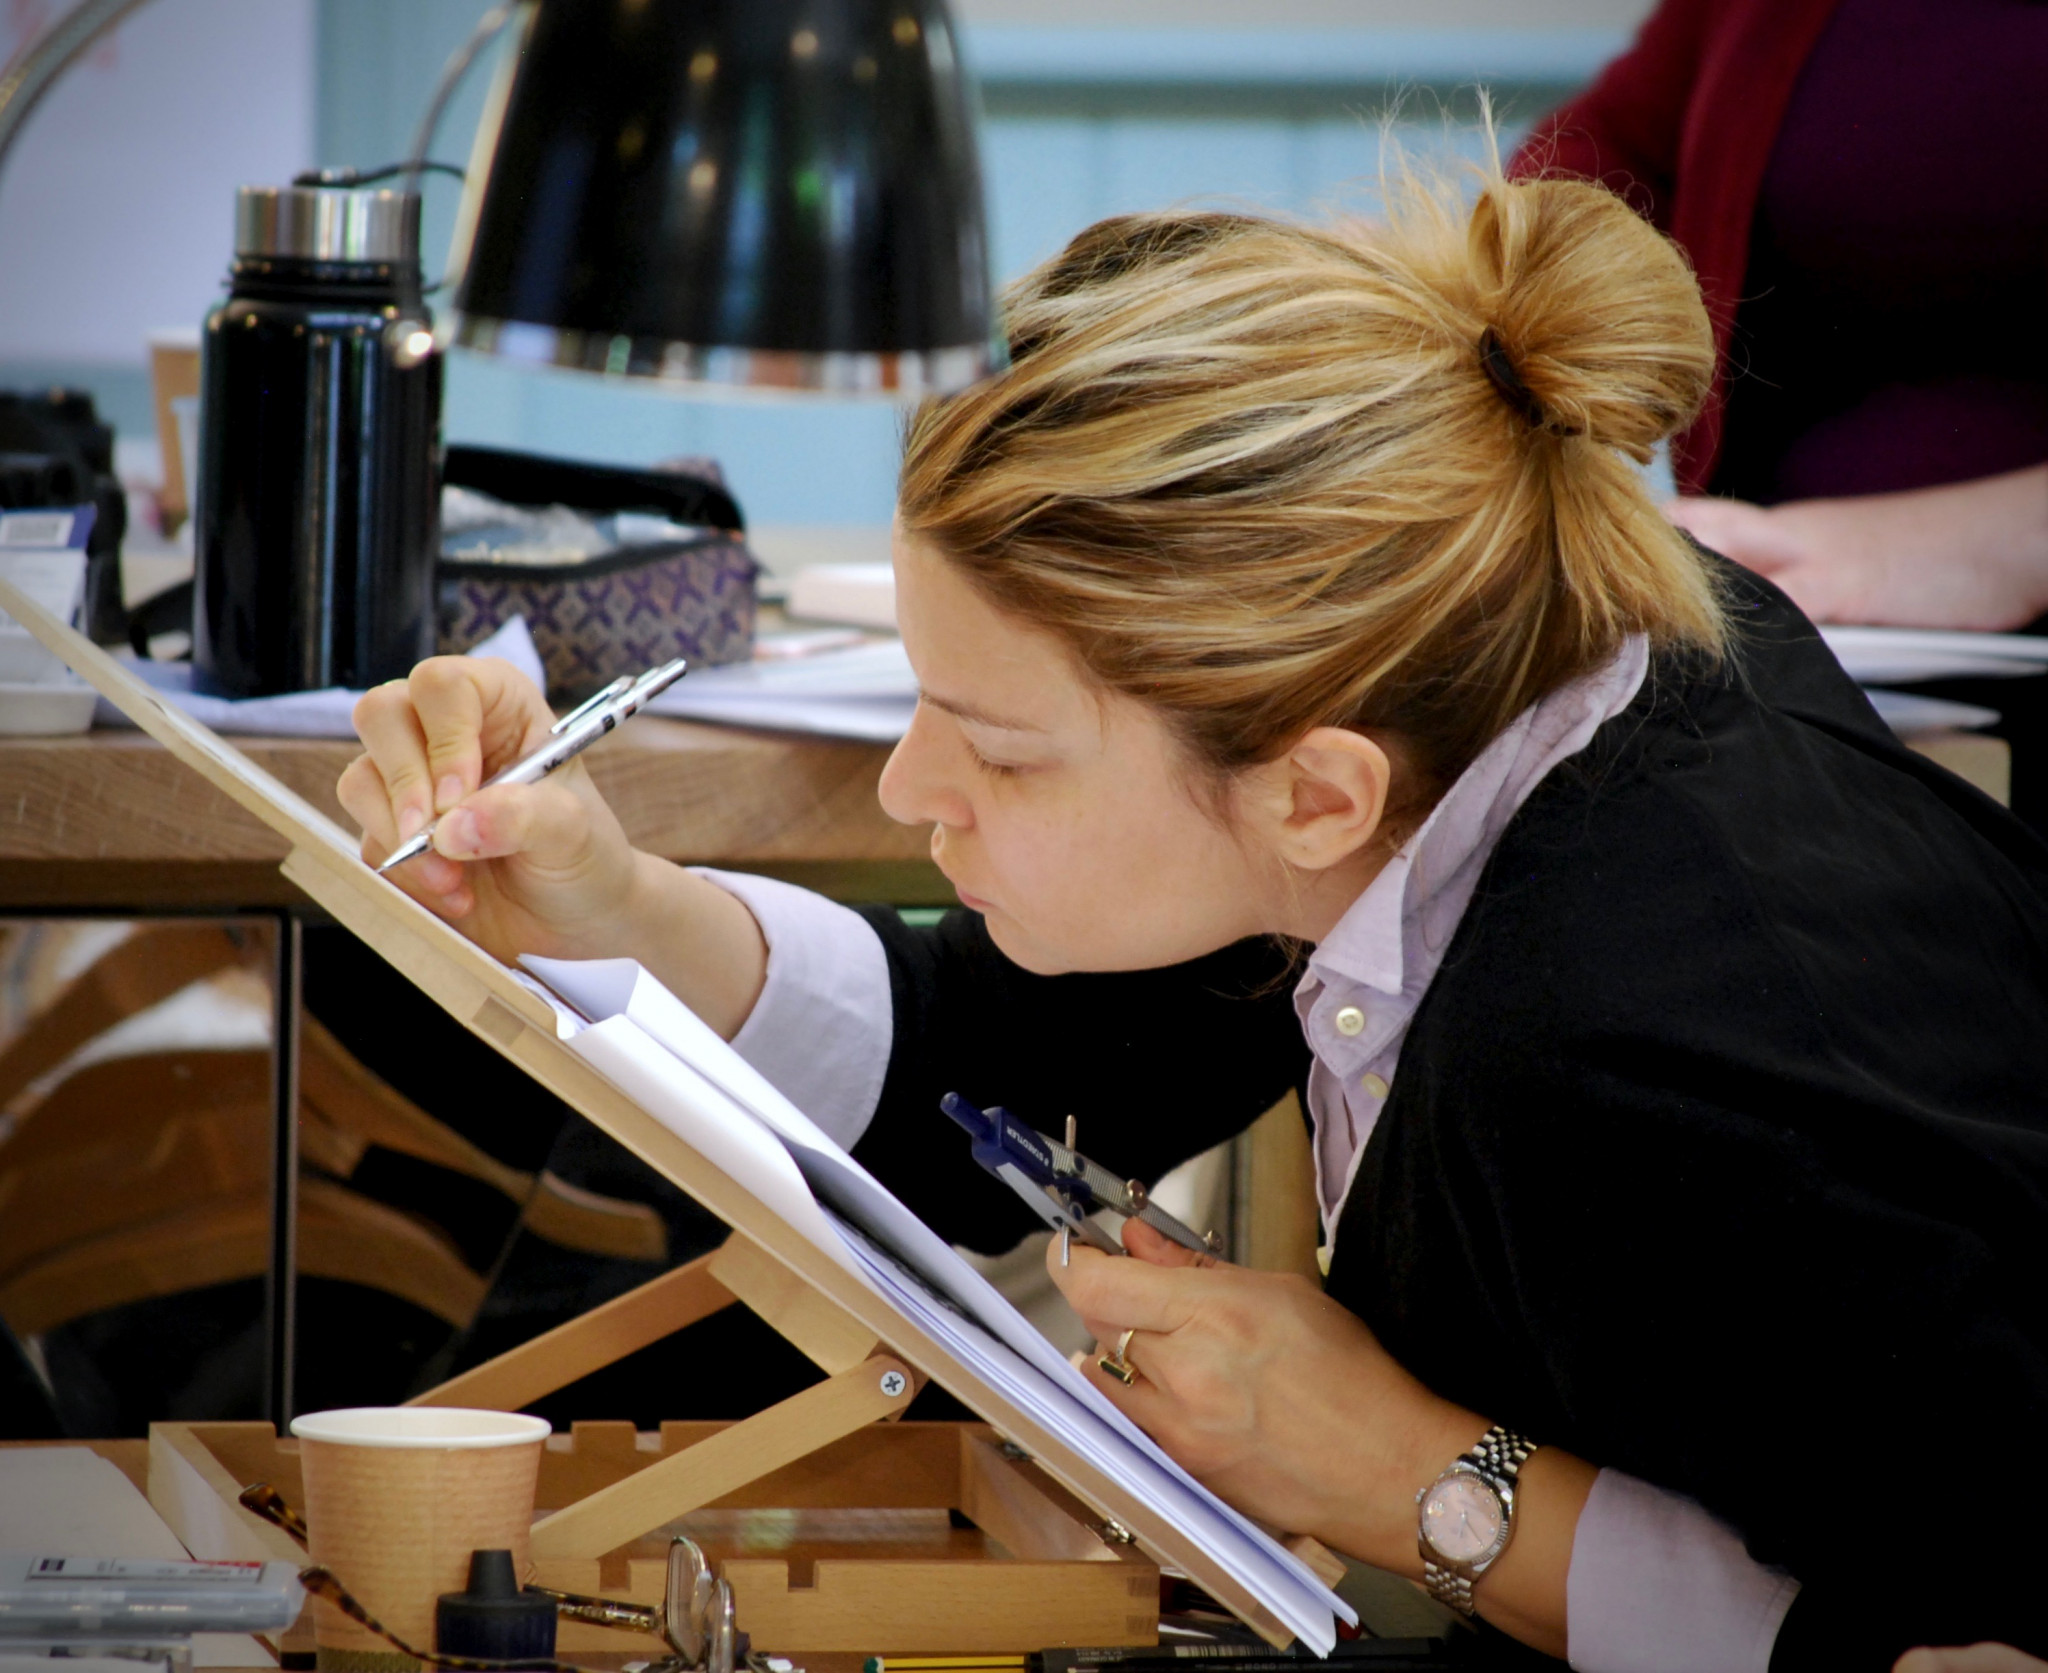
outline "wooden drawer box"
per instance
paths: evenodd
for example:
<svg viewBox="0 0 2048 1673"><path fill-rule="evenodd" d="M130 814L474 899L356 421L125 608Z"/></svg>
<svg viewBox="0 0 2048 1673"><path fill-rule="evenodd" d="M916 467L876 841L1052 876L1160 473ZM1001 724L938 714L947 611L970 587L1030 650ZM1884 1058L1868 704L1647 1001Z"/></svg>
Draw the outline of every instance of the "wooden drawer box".
<svg viewBox="0 0 2048 1673"><path fill-rule="evenodd" d="M538 1558L530 1581L557 1589L661 1602L667 1532L689 1532L733 1586L739 1626L773 1652L999 1652L1078 1644L1151 1644L1157 1638L1159 1569L981 1424L893 1422L869 1425L641 1539L596 1558ZM155 1424L150 1441L150 1499L197 1557L304 1559L295 1542L235 1503L242 1486L266 1480L296 1507L304 1504L296 1444L261 1424ZM537 1512L557 1510L729 1427L719 1423L673 1423L650 1435L625 1424L583 1423L550 1439L542 1456ZM564 1620L558 1643L562 1654L658 1649L649 1637Z"/></svg>

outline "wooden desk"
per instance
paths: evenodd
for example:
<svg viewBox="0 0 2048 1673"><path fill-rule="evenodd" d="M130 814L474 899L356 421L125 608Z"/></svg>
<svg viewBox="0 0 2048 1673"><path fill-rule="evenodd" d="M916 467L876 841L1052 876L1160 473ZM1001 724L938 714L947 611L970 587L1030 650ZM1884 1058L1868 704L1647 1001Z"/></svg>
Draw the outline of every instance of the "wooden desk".
<svg viewBox="0 0 2048 1673"><path fill-rule="evenodd" d="M888 752L885 746L740 731L645 716L593 748L585 759L636 845L679 861L720 864L782 876L838 897L909 905L954 903L954 897L928 859L926 831L895 825L876 803L876 782ZM272 834L142 733L100 731L73 738L0 740L0 910L264 908L305 904L276 868L285 850ZM333 787L356 747L341 740L237 739L250 758L347 826Z"/></svg>
<svg viewBox="0 0 2048 1673"><path fill-rule="evenodd" d="M716 864L781 876L839 899L950 906L957 899L930 861L924 830L896 825L879 809L875 786L889 750L880 745L741 731L644 716L593 748L585 759L635 845L681 862ZM0 911L262 909L304 905L303 897L275 870L284 848L266 829L140 732L99 731L68 739L0 739ZM347 826L333 787L356 747L342 740L247 738L236 742L254 761ZM2010 757L2003 739L1945 732L1914 740L1915 747L2005 801Z"/></svg>

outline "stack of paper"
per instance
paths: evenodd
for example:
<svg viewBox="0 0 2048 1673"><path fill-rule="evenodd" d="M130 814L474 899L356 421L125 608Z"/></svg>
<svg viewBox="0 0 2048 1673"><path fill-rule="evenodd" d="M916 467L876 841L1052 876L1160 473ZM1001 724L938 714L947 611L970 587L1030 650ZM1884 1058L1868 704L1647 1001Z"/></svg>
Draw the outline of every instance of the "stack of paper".
<svg viewBox="0 0 2048 1673"><path fill-rule="evenodd" d="M1864 685L1894 685L1949 678L2022 677L2048 672L2048 638L1983 632L1831 625L1820 628L1821 634L1849 674Z"/></svg>
<svg viewBox="0 0 2048 1673"><path fill-rule="evenodd" d="M1083 1459L1129 1486L1203 1548L1319 1655L1335 1643L1335 1619L1357 1617L1292 1554L1190 1477L1104 1397L980 1275L657 981L631 960L576 962L528 958L522 962L541 980L535 990L553 1006L570 1047L708 1160L746 1188L829 1258L867 1285Z"/></svg>
<svg viewBox="0 0 2048 1673"><path fill-rule="evenodd" d="M1819 631L1846 671L1863 686L1881 718L1902 738L1948 730L1971 730L1995 724L2001 716L1992 708L1882 689L1889 685L1957 678L2016 678L2048 673L2048 638L1968 631L1829 625Z"/></svg>
<svg viewBox="0 0 2048 1673"><path fill-rule="evenodd" d="M917 703L917 683L900 640L890 639L802 657L719 666L694 671L648 705L649 712L678 718L892 743L906 732Z"/></svg>

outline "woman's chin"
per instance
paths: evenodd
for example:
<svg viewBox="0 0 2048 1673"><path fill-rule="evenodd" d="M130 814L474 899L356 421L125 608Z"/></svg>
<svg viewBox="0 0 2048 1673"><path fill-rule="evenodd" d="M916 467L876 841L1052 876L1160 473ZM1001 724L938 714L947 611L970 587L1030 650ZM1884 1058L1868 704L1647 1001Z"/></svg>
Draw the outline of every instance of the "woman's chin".
<svg viewBox="0 0 2048 1673"><path fill-rule="evenodd" d="M981 913L993 943L1012 963L1032 974L1048 976L1071 973L1082 966L1026 932L999 909L983 904L971 904L971 909Z"/></svg>

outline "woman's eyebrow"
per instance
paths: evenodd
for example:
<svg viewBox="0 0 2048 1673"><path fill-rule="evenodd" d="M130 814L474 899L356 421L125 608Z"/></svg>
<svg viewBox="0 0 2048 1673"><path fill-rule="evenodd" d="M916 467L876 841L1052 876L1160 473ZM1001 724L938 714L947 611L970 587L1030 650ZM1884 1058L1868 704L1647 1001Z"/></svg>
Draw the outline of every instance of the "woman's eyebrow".
<svg viewBox="0 0 2048 1673"><path fill-rule="evenodd" d="M1031 721L999 715L973 704L951 699L927 690L920 690L921 700L964 721L1001 730L1040 732L1048 730L1044 725Z"/></svg>

